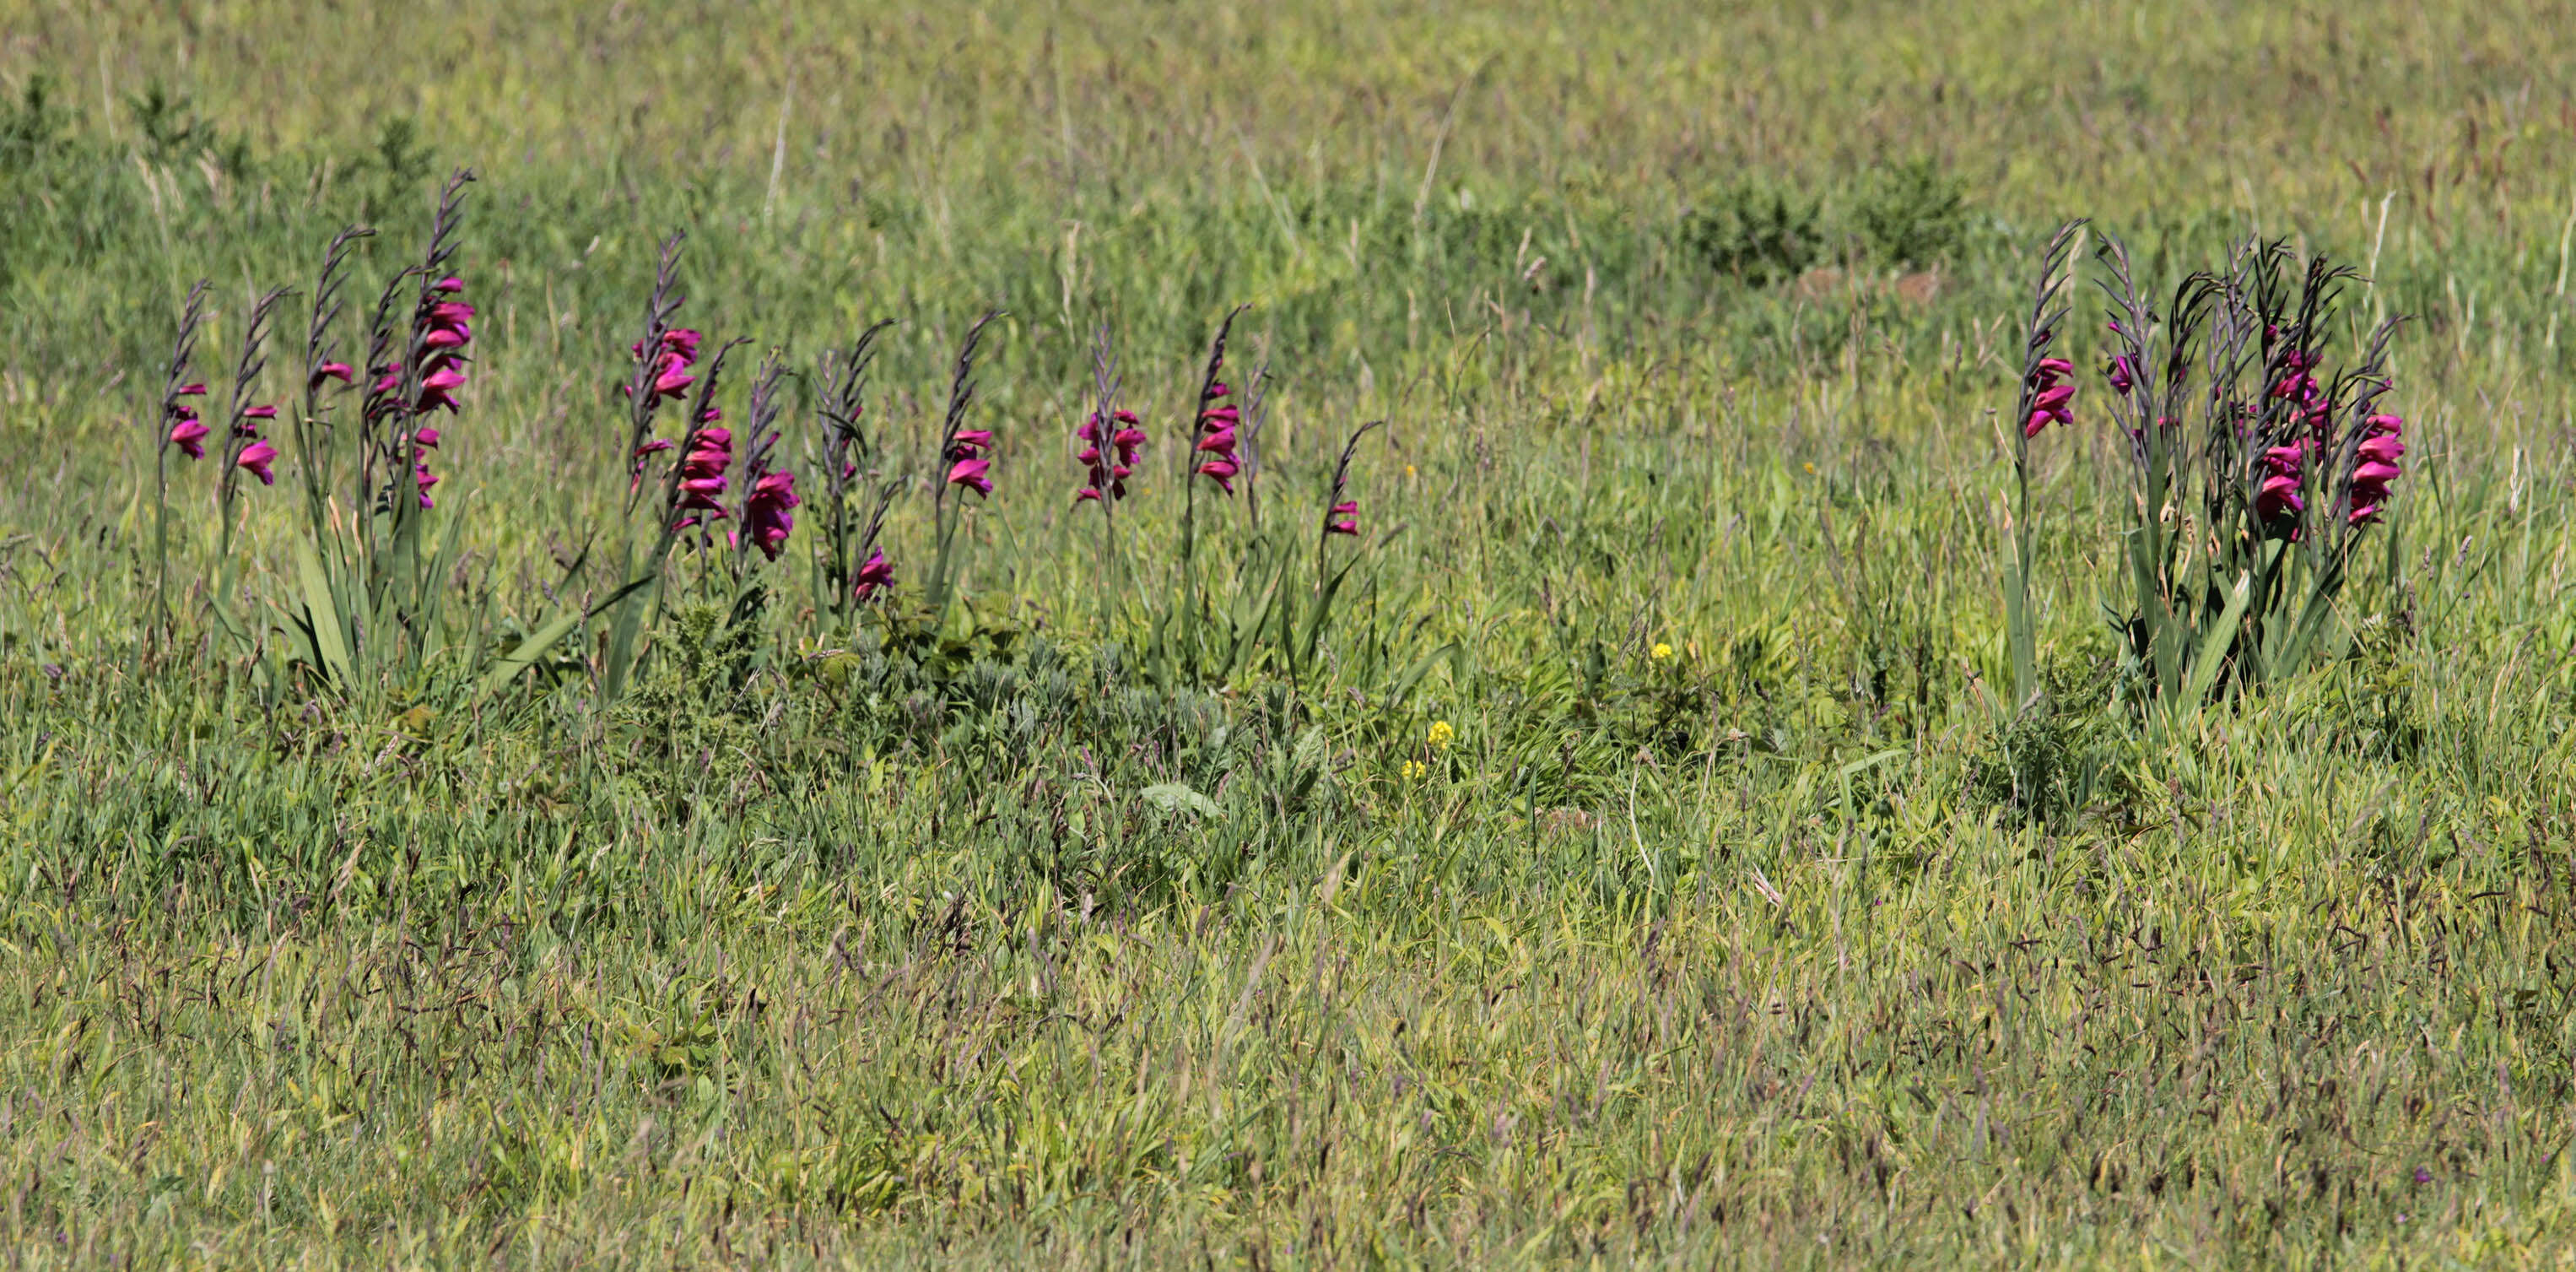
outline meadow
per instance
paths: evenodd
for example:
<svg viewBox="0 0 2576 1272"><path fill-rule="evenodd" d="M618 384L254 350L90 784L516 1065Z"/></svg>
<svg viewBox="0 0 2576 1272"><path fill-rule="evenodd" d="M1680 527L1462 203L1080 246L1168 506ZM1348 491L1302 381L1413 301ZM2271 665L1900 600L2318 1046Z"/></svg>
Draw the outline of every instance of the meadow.
<svg viewBox="0 0 2576 1272"><path fill-rule="evenodd" d="M1280 3L159 5L0 2L0 1239L13 1267L2563 1266L2576 1262L2576 598L2566 577L2576 490L2576 12L2559 3L1793 6ZM2228 493L2265 564L2356 544L2288 656L2225 576L2189 606L2226 629L2164 665L2131 579L2139 535L2220 544L2212 526L2135 494L2102 250L2118 242L2155 303L2252 242L2354 268L2313 337L2346 366L2393 317L2380 409L2404 414L2403 478L2362 518L2353 455L2284 459L2314 507ZM2077 218L2052 345L2027 340L2050 235ZM2070 418L2024 435L2042 353L2071 362Z"/></svg>

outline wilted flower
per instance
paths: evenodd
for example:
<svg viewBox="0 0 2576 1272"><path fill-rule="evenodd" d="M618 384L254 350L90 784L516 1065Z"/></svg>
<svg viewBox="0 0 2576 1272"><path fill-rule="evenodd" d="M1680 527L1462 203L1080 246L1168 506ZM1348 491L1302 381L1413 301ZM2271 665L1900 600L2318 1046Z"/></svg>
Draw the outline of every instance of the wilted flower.
<svg viewBox="0 0 2576 1272"><path fill-rule="evenodd" d="M856 573L854 591L856 599L864 601L881 589L890 588L893 580L893 571L881 548L875 550Z"/></svg>

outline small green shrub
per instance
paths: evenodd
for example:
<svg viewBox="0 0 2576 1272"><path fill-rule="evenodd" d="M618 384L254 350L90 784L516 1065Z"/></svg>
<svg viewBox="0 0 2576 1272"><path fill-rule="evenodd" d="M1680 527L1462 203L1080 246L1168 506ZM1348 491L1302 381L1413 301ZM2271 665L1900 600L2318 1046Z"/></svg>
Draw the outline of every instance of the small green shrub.
<svg viewBox="0 0 2576 1272"><path fill-rule="evenodd" d="M1710 269L1758 287L1798 275L1817 260L1823 240L1820 202L1778 187L1741 183L1717 192L1684 215L1680 232L1687 249Z"/></svg>

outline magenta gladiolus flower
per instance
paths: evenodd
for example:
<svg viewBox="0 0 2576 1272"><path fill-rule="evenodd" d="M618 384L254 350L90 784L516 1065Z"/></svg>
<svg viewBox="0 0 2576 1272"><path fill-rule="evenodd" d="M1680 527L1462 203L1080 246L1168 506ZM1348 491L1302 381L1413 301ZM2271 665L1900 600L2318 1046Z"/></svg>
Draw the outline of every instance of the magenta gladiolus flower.
<svg viewBox="0 0 2576 1272"><path fill-rule="evenodd" d="M189 407L182 406L176 409L178 421L169 433L169 441L191 459L200 459L204 456L203 441L210 431Z"/></svg>
<svg viewBox="0 0 2576 1272"><path fill-rule="evenodd" d="M2300 493L2305 451L2303 444L2294 443L2267 448L2261 460L2270 473L2259 486L2255 502L2255 511L2258 517L2269 520L2291 513L2304 511L2304 500Z"/></svg>
<svg viewBox="0 0 2576 1272"><path fill-rule="evenodd" d="M250 472L260 480L263 485L273 485L274 478L271 466L277 454L276 449L264 440L254 442L240 452L235 461L238 466Z"/></svg>
<svg viewBox="0 0 2576 1272"><path fill-rule="evenodd" d="M1216 459L1199 465L1196 471L1201 475L1209 477L1227 494L1233 494L1232 479L1240 473L1239 465L1231 459Z"/></svg>
<svg viewBox="0 0 2576 1272"><path fill-rule="evenodd" d="M421 381L421 394L415 409L423 411L442 407L454 413L458 408L452 394L466 383L466 378L450 359L443 357L433 360Z"/></svg>
<svg viewBox="0 0 2576 1272"><path fill-rule="evenodd" d="M424 427L417 430L414 434L414 440L417 446L424 448L435 448L439 445L440 433L436 428Z"/></svg>
<svg viewBox="0 0 2576 1272"><path fill-rule="evenodd" d="M2363 460L2393 465L2405 454L2404 442L2394 434L2368 437L2358 445L2357 455Z"/></svg>
<svg viewBox="0 0 2576 1272"><path fill-rule="evenodd" d="M314 368L310 384L317 387L325 378L335 378L346 384L353 382L355 371L350 364L339 362L326 362Z"/></svg>
<svg viewBox="0 0 2576 1272"><path fill-rule="evenodd" d="M2258 492L2256 503L2257 514L2267 519L2275 518L2286 512L2294 513L2305 510L2298 477L2286 474L2276 474L2265 479Z"/></svg>
<svg viewBox="0 0 2576 1272"><path fill-rule="evenodd" d="M956 450L969 453L987 451L992 448L992 433L988 430L962 430L953 435L952 444Z"/></svg>
<svg viewBox="0 0 2576 1272"><path fill-rule="evenodd" d="M432 284L431 291L452 294L461 292L465 285L461 279L455 276L447 276Z"/></svg>
<svg viewBox="0 0 2576 1272"><path fill-rule="evenodd" d="M2050 357L2039 360L2030 374L2029 381L2033 394L2031 411L2024 425L2025 438L2034 438L2051 423L2072 424L2071 402L2075 387L2060 382L2072 373L2072 363L2064 358Z"/></svg>
<svg viewBox="0 0 2576 1272"><path fill-rule="evenodd" d="M1343 501L1332 506L1329 513L1326 528L1327 533L1355 536L1360 532L1356 517L1358 506L1356 501Z"/></svg>
<svg viewBox="0 0 2576 1272"><path fill-rule="evenodd" d="M175 391L174 396L182 397L195 396L205 396L208 387L202 383L193 383L180 387Z"/></svg>
<svg viewBox="0 0 2576 1272"><path fill-rule="evenodd" d="M415 465L415 477L419 508L425 511L435 506L428 490L440 480L429 468L425 461Z"/></svg>
<svg viewBox="0 0 2576 1272"><path fill-rule="evenodd" d="M761 475L745 503L743 521L747 533L768 559L775 560L794 527L793 509L801 505L801 499L794 490L794 475L790 472L780 471Z"/></svg>
<svg viewBox="0 0 2576 1272"><path fill-rule="evenodd" d="M855 574L854 581L854 592L856 599L863 601L868 599L879 590L889 588L893 581L893 571L881 548L875 550Z"/></svg>
<svg viewBox="0 0 2576 1272"><path fill-rule="evenodd" d="M948 472L945 481L950 485L963 487L973 490L981 496L989 496L995 488L989 477L991 460L978 457L958 458Z"/></svg>

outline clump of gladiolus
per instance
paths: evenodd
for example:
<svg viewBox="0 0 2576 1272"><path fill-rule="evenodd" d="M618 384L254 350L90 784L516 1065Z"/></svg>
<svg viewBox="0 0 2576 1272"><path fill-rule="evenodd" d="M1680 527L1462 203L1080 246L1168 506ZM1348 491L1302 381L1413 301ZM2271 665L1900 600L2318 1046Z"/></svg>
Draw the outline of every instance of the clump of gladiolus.
<svg viewBox="0 0 2576 1272"><path fill-rule="evenodd" d="M2133 602L2123 621L2131 664L2156 696L2196 697L2238 691L2315 658L2349 577L2348 556L2363 527L2386 518L2404 450L2402 417L2378 405L2393 386L2387 369L2396 320L2383 320L2340 369L2325 348L2341 289L2356 273L2318 259L2300 261L2285 243L2248 243L2230 254L2222 267L2185 278L2166 307L2152 309L2136 287L2124 246L2106 234L2099 239L2111 343L2102 370L2133 477L2118 569ZM2064 361L2043 356L2074 225L2053 240L2034 315L2022 394L2026 437L2069 419ZM2030 643L2026 581L2007 593L2017 690L2026 702ZM2026 580L2029 552L2027 494L2018 520L2016 580Z"/></svg>

